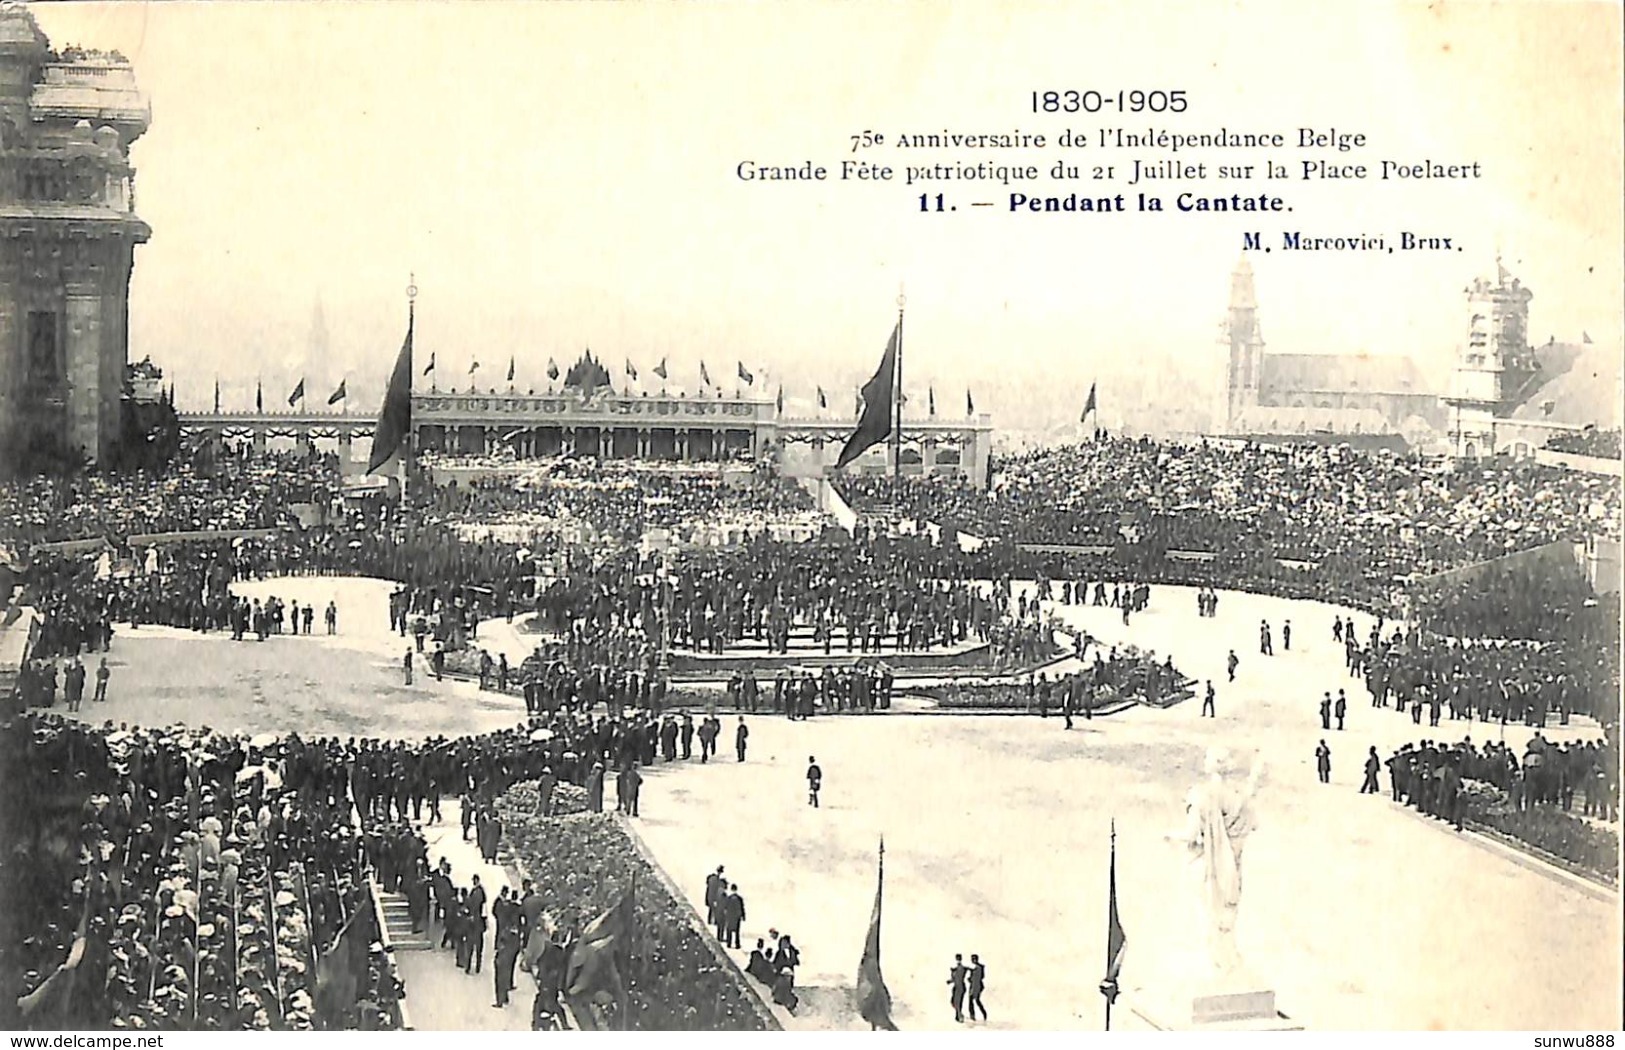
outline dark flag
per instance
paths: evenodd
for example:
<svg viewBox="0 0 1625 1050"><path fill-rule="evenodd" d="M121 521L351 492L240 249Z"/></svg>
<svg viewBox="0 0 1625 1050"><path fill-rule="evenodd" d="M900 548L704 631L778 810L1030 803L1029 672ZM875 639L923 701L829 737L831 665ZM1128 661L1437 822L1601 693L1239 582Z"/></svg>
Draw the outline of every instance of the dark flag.
<svg viewBox="0 0 1625 1050"><path fill-rule="evenodd" d="M876 895L865 945L858 972L855 989L861 1016L875 1029L894 1031L898 1030L890 1016L891 1000L881 972L881 946L880 942L884 872L884 844L881 840Z"/></svg>
<svg viewBox="0 0 1625 1050"><path fill-rule="evenodd" d="M1583 331L1582 334L1582 344L1592 344L1593 340L1588 333Z"/></svg>
<svg viewBox="0 0 1625 1050"><path fill-rule="evenodd" d="M559 376L559 370L554 360L550 357L546 374L550 381L556 381Z"/></svg>
<svg viewBox="0 0 1625 1050"><path fill-rule="evenodd" d="M776 409L777 413L782 414L784 409L784 402L783 389L782 384L778 387L776 402Z"/></svg>
<svg viewBox="0 0 1625 1050"><path fill-rule="evenodd" d="M435 371L435 354L432 350L429 362L424 369L422 375L427 376Z"/></svg>
<svg viewBox="0 0 1625 1050"><path fill-rule="evenodd" d="M664 356L657 367L652 372L663 381L668 379L666 361Z"/></svg>
<svg viewBox="0 0 1625 1050"><path fill-rule="evenodd" d="M397 452L411 429L411 377L415 316L409 306L409 326L389 382L376 429L367 473L373 473Z"/></svg>
<svg viewBox="0 0 1625 1050"><path fill-rule="evenodd" d="M347 378L342 380L336 389L332 392L327 400L327 404L331 406L347 398Z"/></svg>
<svg viewBox="0 0 1625 1050"><path fill-rule="evenodd" d="M217 415L220 411L221 404L220 393L220 385L217 377L214 386L214 411Z"/></svg>
<svg viewBox="0 0 1625 1050"><path fill-rule="evenodd" d="M928 386L928 415L934 417L936 411L934 397L934 386Z"/></svg>
<svg viewBox="0 0 1625 1050"><path fill-rule="evenodd" d="M737 377L748 385L753 385L754 379L753 374L747 371L741 360L737 365Z"/></svg>
<svg viewBox="0 0 1625 1050"><path fill-rule="evenodd" d="M302 377L288 398L288 403L290 407L302 402L305 396L304 382Z"/></svg>
<svg viewBox="0 0 1625 1050"><path fill-rule="evenodd" d="M509 367L507 371L506 381L512 383L515 378L515 358L511 354Z"/></svg>
<svg viewBox="0 0 1625 1050"><path fill-rule="evenodd" d="M966 409L967 417L974 416L975 412L975 408L970 389L966 390Z"/></svg>
<svg viewBox="0 0 1625 1050"><path fill-rule="evenodd" d="M817 386L817 401L819 409L827 409L827 398L821 386Z"/></svg>
<svg viewBox="0 0 1625 1050"><path fill-rule="evenodd" d="M856 428L844 446L835 465L836 470L843 468L869 448L885 440L891 435L893 427L892 417L898 348L901 321L892 333L876 373L861 389L862 412Z"/></svg>
<svg viewBox="0 0 1625 1050"><path fill-rule="evenodd" d="M637 382L638 378L638 372L628 358L625 365L626 373L632 382Z"/></svg>
<svg viewBox="0 0 1625 1050"><path fill-rule="evenodd" d="M1097 410L1096 385L1092 383L1083 411L1080 417L1080 423L1086 421L1090 413Z"/></svg>
<svg viewBox="0 0 1625 1050"><path fill-rule="evenodd" d="M363 993L369 973L368 953L374 934L374 924L370 909L362 908L357 910L341 931L332 947L321 955L317 962L315 1001L316 1020L321 1028L333 1030L346 1028L348 1017Z"/></svg>
<svg viewBox="0 0 1625 1050"><path fill-rule="evenodd" d="M578 1020L596 1026L597 1014L591 1003L606 993L613 1004L611 1008L612 1027L620 1031L627 1028L625 979L632 969L633 955L635 884L630 885L619 901L588 924L574 943L566 969L563 992Z"/></svg>
<svg viewBox="0 0 1625 1050"><path fill-rule="evenodd" d="M700 376L702 385L707 386L711 385L711 381L703 359L700 364Z"/></svg>
<svg viewBox="0 0 1625 1050"><path fill-rule="evenodd" d="M256 387L256 395L255 400L256 412L263 413L263 394L262 383L257 380Z"/></svg>
<svg viewBox="0 0 1625 1050"><path fill-rule="evenodd" d="M477 371L481 364L477 360L473 360L468 370L468 374L472 377Z"/></svg>
<svg viewBox="0 0 1625 1050"><path fill-rule="evenodd" d="M1119 918L1115 872L1115 826L1113 823L1109 869L1109 889L1106 955L1106 975L1099 988L1107 1002L1107 1029L1109 1030L1111 1006L1119 993L1118 982L1126 946L1126 936Z"/></svg>

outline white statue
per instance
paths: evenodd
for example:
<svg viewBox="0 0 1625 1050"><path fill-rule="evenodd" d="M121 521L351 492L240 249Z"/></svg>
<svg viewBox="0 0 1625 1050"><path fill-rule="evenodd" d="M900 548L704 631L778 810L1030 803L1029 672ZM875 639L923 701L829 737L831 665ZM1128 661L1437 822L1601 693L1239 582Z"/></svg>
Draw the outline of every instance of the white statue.
<svg viewBox="0 0 1625 1050"><path fill-rule="evenodd" d="M1231 756L1223 749L1209 749L1205 761L1206 780L1193 789L1187 797L1187 820L1183 832L1169 837L1186 844L1199 874L1201 902L1207 918L1209 955L1215 978L1240 974L1242 966L1236 942L1236 921L1242 889L1242 859L1246 838L1255 828L1252 803L1261 785L1264 768L1262 761L1254 763L1244 785L1233 780Z"/></svg>

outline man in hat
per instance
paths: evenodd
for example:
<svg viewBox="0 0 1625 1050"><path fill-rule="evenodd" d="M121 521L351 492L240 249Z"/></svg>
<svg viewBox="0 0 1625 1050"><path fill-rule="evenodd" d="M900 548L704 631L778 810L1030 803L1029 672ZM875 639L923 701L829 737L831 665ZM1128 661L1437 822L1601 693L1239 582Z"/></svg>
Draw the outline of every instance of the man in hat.
<svg viewBox="0 0 1625 1050"><path fill-rule="evenodd" d="M504 885L491 909L495 925L495 972L494 976L496 996L495 1007L502 1008L509 1004L509 995L514 987L514 972L522 945L522 918L519 904L509 896L509 888Z"/></svg>
<svg viewBox="0 0 1625 1050"><path fill-rule="evenodd" d="M719 865L715 872L706 877L705 902L707 909L707 925L719 925L718 914L720 902L725 893L726 883L724 876L724 865Z"/></svg>
<svg viewBox="0 0 1625 1050"><path fill-rule="evenodd" d="M487 895L480 878L477 874L472 877L472 886L466 899L468 915L468 929L471 942L471 952L473 963L473 973L481 973L484 951L485 931L487 923L486 911Z"/></svg>

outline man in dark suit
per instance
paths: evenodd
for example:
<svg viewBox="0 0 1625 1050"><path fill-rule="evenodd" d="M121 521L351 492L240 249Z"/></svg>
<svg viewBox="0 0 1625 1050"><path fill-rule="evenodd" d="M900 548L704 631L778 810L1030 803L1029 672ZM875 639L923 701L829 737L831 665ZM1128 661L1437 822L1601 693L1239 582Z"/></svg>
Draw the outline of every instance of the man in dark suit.
<svg viewBox="0 0 1625 1050"><path fill-rule="evenodd" d="M743 716L740 716L736 730L736 750L738 762L745 762L749 729L744 720Z"/></svg>
<svg viewBox="0 0 1625 1050"><path fill-rule="evenodd" d="M508 1004L510 994L514 987L514 971L522 944L522 918L519 905L509 895L509 888L504 885L491 908L495 926L495 972L494 976L496 999L494 1006L501 1009Z"/></svg>
<svg viewBox="0 0 1625 1050"><path fill-rule="evenodd" d="M739 893L737 884L732 884L723 900L720 909L720 934L724 946L737 949L742 947L740 934L745 915L745 903Z"/></svg>
<svg viewBox="0 0 1625 1050"><path fill-rule="evenodd" d="M950 1001L954 1011L954 1018L957 1023L963 1023L963 1004L966 993L969 970L963 963L961 954L955 954L949 977L947 982L950 988Z"/></svg>
<svg viewBox="0 0 1625 1050"><path fill-rule="evenodd" d="M468 928L473 966L472 973L480 973L482 969L487 918L485 912L487 895L478 875L474 875L466 903L468 915Z"/></svg>
<svg viewBox="0 0 1625 1050"><path fill-rule="evenodd" d="M532 881L526 878L522 885L522 891L518 903L521 919L521 935L523 942L528 944L539 928L541 915L544 907L544 899L535 890Z"/></svg>
<svg viewBox="0 0 1625 1050"><path fill-rule="evenodd" d="M715 872L707 876L706 880L705 901L707 908L707 925L719 925L718 912L721 901L725 894L726 882L723 876L725 866L719 865Z"/></svg>
<svg viewBox="0 0 1625 1050"><path fill-rule="evenodd" d="M972 953L968 976L968 1000L970 1019L975 1022L979 1010L983 1021L987 1021L987 1014L982 999L985 983L985 966L980 962L978 954Z"/></svg>

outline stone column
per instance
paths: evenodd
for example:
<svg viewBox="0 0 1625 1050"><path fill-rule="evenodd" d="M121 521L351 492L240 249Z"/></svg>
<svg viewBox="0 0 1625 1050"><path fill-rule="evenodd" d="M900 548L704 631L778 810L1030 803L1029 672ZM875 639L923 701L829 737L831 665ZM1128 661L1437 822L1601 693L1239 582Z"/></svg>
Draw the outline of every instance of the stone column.
<svg viewBox="0 0 1625 1050"><path fill-rule="evenodd" d="M302 457L308 459L314 453L314 439L309 430L304 430L299 433L297 440L297 447Z"/></svg>
<svg viewBox="0 0 1625 1050"><path fill-rule="evenodd" d="M599 455L601 460L608 460L613 458L613 451L614 429L608 426L599 428Z"/></svg>
<svg viewBox="0 0 1625 1050"><path fill-rule="evenodd" d="M104 450L100 425L101 379L102 305L99 287L90 283L74 283L67 286L65 299L66 329L64 346L67 371L67 415L68 443L70 448L82 448L92 461L100 459Z"/></svg>
<svg viewBox="0 0 1625 1050"><path fill-rule="evenodd" d="M348 427L340 428L338 436L339 456L342 463L348 463L352 457L352 445L353 433Z"/></svg>
<svg viewBox="0 0 1625 1050"><path fill-rule="evenodd" d="M936 473L937 443L934 438L925 438L922 443L922 476L928 477Z"/></svg>
<svg viewBox="0 0 1625 1050"><path fill-rule="evenodd" d="M267 435L264 427L256 427L253 432L251 440L253 452L255 456L264 456L267 446Z"/></svg>

